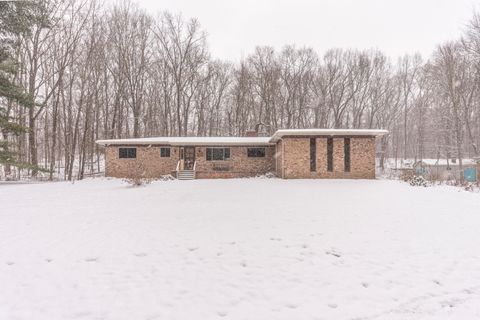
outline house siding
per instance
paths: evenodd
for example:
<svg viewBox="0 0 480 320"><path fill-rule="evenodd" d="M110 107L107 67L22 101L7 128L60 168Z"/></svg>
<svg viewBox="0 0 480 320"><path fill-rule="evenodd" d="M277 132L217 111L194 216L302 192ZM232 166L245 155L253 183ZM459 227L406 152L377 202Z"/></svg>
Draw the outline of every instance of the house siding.
<svg viewBox="0 0 480 320"><path fill-rule="evenodd" d="M175 174L176 167L180 156L180 147L170 147L171 151L170 157L160 157L160 147L169 147L167 146L119 146L107 146L105 151L106 167L106 171L105 175L110 177L125 178L133 177L138 175L150 178L157 178L163 175L171 174ZM275 146L265 146L266 152L265 157L255 158L249 158L247 154L247 146L224 146L230 149L230 159L223 161L206 161L206 146L195 147L196 173L196 178L225 178L248 177L264 174L274 170L274 159ZM119 149L125 147L133 147L137 148L137 158L129 159L119 158ZM220 168L228 168L228 171L219 171Z"/></svg>
<svg viewBox="0 0 480 320"><path fill-rule="evenodd" d="M160 147L169 147L167 146L107 146L105 149L106 170L105 175L109 177L124 178L139 176L154 178L173 173L176 169L177 162L179 157L179 147L170 147L170 157L160 157ZM137 149L136 158L119 158L119 148L125 148L134 147Z"/></svg>
<svg viewBox="0 0 480 320"><path fill-rule="evenodd" d="M316 171L310 171L310 137L294 138L283 137L282 141L283 149L283 178L289 179L310 178L341 178L364 179L375 179L375 137L350 137L351 168L349 173L344 171L344 138L333 138L333 172L327 171L327 137L315 137L316 141Z"/></svg>
<svg viewBox="0 0 480 320"><path fill-rule="evenodd" d="M255 157L249 158L247 154L248 146L224 146L230 148L230 159L223 161L206 161L206 147L196 147L196 178L227 178L250 177L264 174L268 172L274 171L274 160L275 146L265 146L265 157L253 158ZM215 169L221 167L228 168L228 171L219 171Z"/></svg>
<svg viewBox="0 0 480 320"><path fill-rule="evenodd" d="M333 172L328 172L327 167L327 137L323 136L315 137L283 137L275 145L265 146L266 152L265 158L248 158L247 153L248 146L223 146L230 148L230 159L223 161L206 161L206 146L196 146L195 154L196 160L196 178L228 178L249 177L264 174L268 172L276 172L277 176L286 179L313 178L338 178L375 179L375 137L350 137L350 172L344 172L344 137L333 137ZM169 147L156 145L150 146L124 146L116 145L106 147L106 176L124 178L139 176L154 178L169 174L175 174L177 163L179 159L180 147L172 145L170 157L161 158L160 153L160 147ZM120 159L118 149L122 147L137 147L137 159ZM316 138L316 171L310 171L310 138Z"/></svg>

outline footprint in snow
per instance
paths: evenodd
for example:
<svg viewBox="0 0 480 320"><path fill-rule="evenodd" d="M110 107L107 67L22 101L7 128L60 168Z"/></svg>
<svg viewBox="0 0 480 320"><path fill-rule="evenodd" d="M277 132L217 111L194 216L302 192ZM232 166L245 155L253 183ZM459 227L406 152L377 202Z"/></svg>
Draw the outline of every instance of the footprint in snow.
<svg viewBox="0 0 480 320"><path fill-rule="evenodd" d="M192 247L188 248L189 252L190 250L191 252L196 250L200 248L197 247Z"/></svg>
<svg viewBox="0 0 480 320"><path fill-rule="evenodd" d="M329 307L334 309L338 307L338 305L334 303L330 303L329 305L328 303L328 307Z"/></svg>
<svg viewBox="0 0 480 320"><path fill-rule="evenodd" d="M365 288L368 288L369 287L369 283L365 282L362 282L362 286Z"/></svg>
<svg viewBox="0 0 480 320"><path fill-rule="evenodd" d="M147 256L147 253L135 253L134 255L137 257L143 257Z"/></svg>
<svg viewBox="0 0 480 320"><path fill-rule="evenodd" d="M224 317L228 315L229 314L225 311L221 311L217 312L217 315L221 317Z"/></svg>
<svg viewBox="0 0 480 320"><path fill-rule="evenodd" d="M53 261L53 259L47 258L44 260L49 263Z"/></svg>
<svg viewBox="0 0 480 320"><path fill-rule="evenodd" d="M14 262L11 261L7 261L6 264L10 266L15 264L14 263Z"/></svg>
<svg viewBox="0 0 480 320"><path fill-rule="evenodd" d="M333 248L332 250L326 251L325 254L335 256L335 257L340 258L341 256L342 255L335 250Z"/></svg>
<svg viewBox="0 0 480 320"><path fill-rule="evenodd" d="M86 258L85 261L88 262L97 262L98 258L94 257L89 257L91 258Z"/></svg>
<svg viewBox="0 0 480 320"><path fill-rule="evenodd" d="M299 306L293 303L287 303L286 306L287 307L291 309L295 309Z"/></svg>

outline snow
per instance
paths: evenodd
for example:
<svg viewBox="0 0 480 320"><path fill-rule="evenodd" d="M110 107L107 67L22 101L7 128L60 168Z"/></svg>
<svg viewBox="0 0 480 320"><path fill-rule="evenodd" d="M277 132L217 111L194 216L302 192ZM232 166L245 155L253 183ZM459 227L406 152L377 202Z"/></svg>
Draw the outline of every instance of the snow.
<svg viewBox="0 0 480 320"><path fill-rule="evenodd" d="M147 144L155 144L174 145L185 146L192 145L196 146L203 145L269 145L275 143L284 136L322 135L335 136L380 136L388 133L388 130L358 129L284 129L282 130L277 130L272 137L157 137L143 138L121 139L117 139L97 140L96 143L102 145L124 145Z"/></svg>
<svg viewBox="0 0 480 320"><path fill-rule="evenodd" d="M148 144L178 145L183 146L187 146L191 145L195 146L206 145L259 145L266 146L271 144L269 141L271 137L152 137L150 138L117 139L103 140L97 140L96 143L102 145L125 145Z"/></svg>
<svg viewBox="0 0 480 320"><path fill-rule="evenodd" d="M416 162L420 162L420 158L415 161L415 159L397 159L396 165L398 169L399 168L411 169ZM422 159L423 163L430 166L447 166L447 159L444 158L440 159L426 158L428 159ZM462 163L464 167L465 166L472 166L476 165L477 161L473 159L463 159ZM395 168L395 158L390 158L386 160L387 165L391 168ZM448 165L452 167L459 166L459 161L453 162L450 158L448 161Z"/></svg>
<svg viewBox="0 0 480 320"><path fill-rule="evenodd" d="M384 180L304 180L250 179L173 181L158 181L144 187L134 188L117 179L88 179L74 184L66 182L18 185L0 185L0 319L68 320L73 319L183 319L286 319L478 319L480 315L480 249L478 238L480 227L480 195L451 187L413 188L406 183Z"/></svg>
<svg viewBox="0 0 480 320"><path fill-rule="evenodd" d="M309 136L313 135L334 136L381 136L389 133L387 130L377 129L282 129L276 131L272 137L271 142L276 142L284 136Z"/></svg>
<svg viewBox="0 0 480 320"><path fill-rule="evenodd" d="M452 162L452 161L450 158L447 162L447 159L422 159L423 162L428 165L435 166L433 165L448 166L446 165L454 166L458 166L459 164L459 160L456 160L456 162ZM464 166L469 165L475 165L476 163L477 162L472 159L463 159L462 163Z"/></svg>

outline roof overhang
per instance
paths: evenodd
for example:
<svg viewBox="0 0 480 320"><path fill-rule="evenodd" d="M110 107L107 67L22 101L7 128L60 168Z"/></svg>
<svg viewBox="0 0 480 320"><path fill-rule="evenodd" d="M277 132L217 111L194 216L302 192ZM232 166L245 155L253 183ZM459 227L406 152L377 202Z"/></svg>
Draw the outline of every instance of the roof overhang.
<svg viewBox="0 0 480 320"><path fill-rule="evenodd" d="M159 137L143 138L121 139L97 140L96 143L103 146L118 145L154 145L177 146L267 146L272 145L284 137L307 136L346 136L350 137L359 136L371 136L375 137L387 134L388 130L370 129L283 129L276 131L272 137Z"/></svg>
<svg viewBox="0 0 480 320"><path fill-rule="evenodd" d="M271 137L270 142L276 143L276 142L284 137L307 136L327 136L332 137L339 136L356 137L354 136L360 137L371 136L373 137L382 136L389 133L387 130L377 129L283 129L281 130L277 130L273 136Z"/></svg>
<svg viewBox="0 0 480 320"><path fill-rule="evenodd" d="M154 138L122 139L100 140L97 140L96 143L103 146L116 145L154 145L177 146L265 146L274 145L270 141L269 143L270 137L158 137Z"/></svg>

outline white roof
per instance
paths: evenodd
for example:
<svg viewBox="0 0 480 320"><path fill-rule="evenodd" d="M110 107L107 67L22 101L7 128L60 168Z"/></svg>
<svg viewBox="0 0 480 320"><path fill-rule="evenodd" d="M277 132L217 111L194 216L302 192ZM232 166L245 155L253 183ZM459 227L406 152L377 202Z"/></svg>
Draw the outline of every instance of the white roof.
<svg viewBox="0 0 480 320"><path fill-rule="evenodd" d="M157 145L171 145L173 146L178 145L183 146L216 145L220 146L225 145L267 145L271 144L269 141L271 137L152 137L150 138L117 139L105 140L97 140L96 143L104 146L109 145L150 145L148 144Z"/></svg>
<svg viewBox="0 0 480 320"><path fill-rule="evenodd" d="M446 166L447 164L451 166L457 166L459 165L459 161L458 159L454 162L452 162L452 159L442 159L422 159L423 163L427 164L428 165L435 165ZM463 159L462 162L463 165L470 165L475 164L475 160L471 159Z"/></svg>
<svg viewBox="0 0 480 320"><path fill-rule="evenodd" d="M277 130L271 139L271 142L276 142L280 139L285 136L319 136L317 135L326 136L381 136L387 134L388 132L387 130L375 129L280 129L282 130Z"/></svg>
<svg viewBox="0 0 480 320"><path fill-rule="evenodd" d="M96 143L104 146L111 145L171 145L186 146L215 145L219 146L226 145L268 145L276 143L280 139L285 136L313 136L317 135L326 136L380 136L388 133L388 130L356 129L283 129L276 131L272 137L159 137L143 138L121 139L97 140Z"/></svg>

